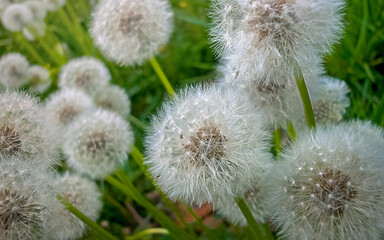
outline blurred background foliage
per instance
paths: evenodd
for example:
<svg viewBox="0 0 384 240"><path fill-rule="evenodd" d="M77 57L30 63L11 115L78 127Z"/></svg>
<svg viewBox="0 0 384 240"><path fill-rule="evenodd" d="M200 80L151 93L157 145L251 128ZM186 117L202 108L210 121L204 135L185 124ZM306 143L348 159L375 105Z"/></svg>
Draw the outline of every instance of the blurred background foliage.
<svg viewBox="0 0 384 240"><path fill-rule="evenodd" d="M0 26L0 55L9 52L17 51L25 55L32 64L40 64L50 69L53 78L53 82L49 90L40 97L43 99L57 89L57 76L61 65L65 64L69 59L85 55L93 56L106 62L113 76L113 82L126 90L132 100L132 115L146 123L150 122L150 117L168 96L157 76L149 63L134 67L121 67L104 59L97 49L93 47L89 34L85 32L88 27L92 7L97 2L93 0L67 0L68 4L62 9L57 12L50 12L45 21L47 25L47 31L45 36L32 42L26 42L21 33L10 33ZM348 0L345 19L346 23L346 30L340 43L334 47L333 54L325 58L324 64L328 74L346 81L351 90L351 106L347 111L346 118L369 119L383 126L384 120L384 0ZM205 0L171 0L175 18L174 32L169 44L163 48L157 58L165 73L176 90L190 84L215 80L217 60L215 58L208 39L208 30L210 22L208 15L209 1ZM105 228L116 236L120 236L145 229L151 226L158 226L144 208L114 189L106 186L100 181L100 185L104 190L104 208L100 221ZM153 192L154 188L144 176L137 165L131 161L125 168L132 180L142 193L148 194L149 198L170 215L172 214L162 201L156 200L156 192ZM224 222L219 222L212 231L220 239L244 239L246 234L242 228L235 227ZM136 138L136 144L141 149L144 131L134 126ZM140 221L129 211L132 207L140 217ZM195 230L200 228L198 223L192 223L191 228ZM72 16L71 23L65 18L65 14ZM154 238L168 239L167 235ZM91 235L84 239L93 239Z"/></svg>

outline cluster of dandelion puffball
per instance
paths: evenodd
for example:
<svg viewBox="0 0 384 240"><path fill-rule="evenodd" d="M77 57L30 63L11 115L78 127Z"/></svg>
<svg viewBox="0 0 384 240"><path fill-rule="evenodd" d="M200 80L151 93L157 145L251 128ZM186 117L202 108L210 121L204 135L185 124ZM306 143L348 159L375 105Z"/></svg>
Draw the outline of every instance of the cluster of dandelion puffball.
<svg viewBox="0 0 384 240"><path fill-rule="evenodd" d="M55 11L62 7L65 3L65 0L20 0L16 1L10 0L0 0L0 15L2 24L4 28L12 32L16 32L21 31L26 39L30 41L34 41L36 36L44 36L46 28L44 21L48 11Z"/></svg>
<svg viewBox="0 0 384 240"><path fill-rule="evenodd" d="M322 64L323 58L340 38L343 27L343 0L213 0L213 6L210 13L213 21L210 33L220 63L218 82L188 87L166 103L154 118L146 140L146 163L155 182L172 200L179 201L195 206L211 202L216 212L235 224L246 225L247 221L238 207L235 198L243 198L255 219L260 223L271 221L282 239L379 239L382 233L382 219L384 215L383 177L384 137L382 130L368 122L354 121L340 123L349 105L348 88L343 81L325 76ZM300 79L304 80L309 94L318 128L307 129L306 115L297 83ZM274 131L291 134L282 153L273 156L270 149L271 137ZM297 136L293 134L290 125L296 130Z"/></svg>
<svg viewBox="0 0 384 240"><path fill-rule="evenodd" d="M50 74L49 70L39 65L30 65L29 61L21 54L16 52L4 54L0 59L0 85L2 85L6 88L15 90L16 89L29 85L31 92L38 93L42 93L47 90L51 83Z"/></svg>

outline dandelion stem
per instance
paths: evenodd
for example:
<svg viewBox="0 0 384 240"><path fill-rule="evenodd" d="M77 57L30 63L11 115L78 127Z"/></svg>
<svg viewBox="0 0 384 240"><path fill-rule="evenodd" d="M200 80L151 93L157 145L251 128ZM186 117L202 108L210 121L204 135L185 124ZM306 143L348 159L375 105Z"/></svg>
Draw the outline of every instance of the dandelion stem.
<svg viewBox="0 0 384 240"><path fill-rule="evenodd" d="M163 71L160 65L156 59L155 57L154 57L150 59L150 62L153 68L157 74L161 81L163 85L171 97L174 97L175 92L173 88Z"/></svg>
<svg viewBox="0 0 384 240"><path fill-rule="evenodd" d="M311 102L306 84L303 76L301 72L300 74L296 80L297 85L299 90L303 105L307 122L308 128L316 128L316 124L315 117Z"/></svg>
<svg viewBox="0 0 384 240"><path fill-rule="evenodd" d="M207 234L209 238L209 239L213 239L220 240L220 237L218 236L214 233L211 230L204 222L195 212L190 206L185 206L188 211L194 218L198 224Z"/></svg>
<svg viewBox="0 0 384 240"><path fill-rule="evenodd" d="M281 139L280 130L278 127L274 132L273 134L274 138L274 146L276 154L276 156L277 154L278 156L281 151Z"/></svg>
<svg viewBox="0 0 384 240"><path fill-rule="evenodd" d="M143 130L147 129L145 128L147 127L145 123L132 115L128 115L127 120L132 123L138 127Z"/></svg>
<svg viewBox="0 0 384 240"><path fill-rule="evenodd" d="M38 63L40 65L44 66L46 63L35 49L30 43L30 42L25 39L24 37L19 34L16 34L15 38L19 40L20 42L24 47L35 59Z"/></svg>
<svg viewBox="0 0 384 240"><path fill-rule="evenodd" d="M149 235L158 234L169 235L169 231L167 229L161 228L150 228L136 234L136 235L124 238L126 239L124 240L134 240L142 238Z"/></svg>
<svg viewBox="0 0 384 240"><path fill-rule="evenodd" d="M134 145L131 154L132 157L136 163L140 168L145 175L147 175L147 170L143 163L144 163L144 158L142 154L139 149L135 146ZM152 183L152 179L150 179L151 181Z"/></svg>
<svg viewBox="0 0 384 240"><path fill-rule="evenodd" d="M96 223L90 219L75 207L66 199L59 195L57 195L58 200L60 200L65 207L69 211L93 230L98 237L103 240L117 240L117 238L116 238L106 231L100 226Z"/></svg>
<svg viewBox="0 0 384 240"><path fill-rule="evenodd" d="M160 211L145 198L141 194L133 185L130 179L121 171L117 171L116 174L120 180L120 181L115 178L111 176L108 176L104 179L113 186L117 188L125 194L130 197L131 197L138 203L147 209L159 223L169 230L170 234L177 239L183 239L190 240L195 239L192 237L183 230L178 227L170 218Z"/></svg>
<svg viewBox="0 0 384 240"><path fill-rule="evenodd" d="M289 120L287 120L287 127L289 135L292 141L295 141L296 139L296 132L294 127L291 121Z"/></svg>
<svg viewBox="0 0 384 240"><path fill-rule="evenodd" d="M253 239L264 239L263 236L263 234L259 226L253 216L244 199L240 198L235 198L235 200L238 206L246 219L248 223L249 228L250 228Z"/></svg>

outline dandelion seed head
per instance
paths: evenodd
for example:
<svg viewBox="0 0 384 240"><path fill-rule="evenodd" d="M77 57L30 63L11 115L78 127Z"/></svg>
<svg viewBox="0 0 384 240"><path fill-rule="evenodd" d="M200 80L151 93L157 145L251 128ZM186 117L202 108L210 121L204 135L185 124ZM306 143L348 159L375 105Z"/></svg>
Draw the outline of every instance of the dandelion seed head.
<svg viewBox="0 0 384 240"><path fill-rule="evenodd" d="M53 130L57 130L59 135L62 135L63 131L73 122L75 118L88 111L90 112L95 109L94 104L92 100L88 95L81 91L75 89L65 88L53 94L52 94L46 102L45 106L45 110L49 115L49 127Z"/></svg>
<svg viewBox="0 0 384 240"><path fill-rule="evenodd" d="M33 1L25 1L25 3L32 13L33 17L33 22L36 21L42 21L46 17L47 9L40 1L36 1L32 0Z"/></svg>
<svg viewBox="0 0 384 240"><path fill-rule="evenodd" d="M128 65L141 64L157 53L160 47L168 42L173 28L173 16L168 1L162 0L125 0L121 1L105 0L99 3L92 14L92 19L90 31L95 43L100 49L106 57L122 65ZM121 50L128 49L128 51Z"/></svg>
<svg viewBox="0 0 384 240"><path fill-rule="evenodd" d="M217 196L242 194L245 188L250 185L254 175L258 177L267 165L270 158L266 150L268 145L268 137L266 133L264 120L260 113L249 107L248 103L240 94L215 86L211 88L199 86L193 88L189 88L178 95L172 100L166 104L153 121L153 125L146 139L147 153L147 162L150 171L159 187L173 200L180 200L192 205L199 206L206 202L211 202Z"/></svg>
<svg viewBox="0 0 384 240"><path fill-rule="evenodd" d="M58 178L55 183L55 187L59 190L60 194L79 210L93 221L96 221L99 217L102 208L101 195L95 182L83 177L66 173L66 174ZM51 214L49 220L49 231L55 234L55 239L62 240L75 240L81 238L86 233L87 227L84 223L73 215L63 206L58 206Z"/></svg>
<svg viewBox="0 0 384 240"><path fill-rule="evenodd" d="M31 159L37 162L43 162L49 166L52 162L55 152L52 147L53 140L51 138L51 133L45 128L47 119L36 99L32 98L28 94L6 91L1 93L0 94L0 156L9 157L17 156L22 158Z"/></svg>
<svg viewBox="0 0 384 240"><path fill-rule="evenodd" d="M130 112L131 104L130 100L128 96L125 91L117 86L109 85L108 85L97 92L94 97L94 101L97 106L117 113L123 117L126 118Z"/></svg>
<svg viewBox="0 0 384 240"><path fill-rule="evenodd" d="M20 87L27 83L27 74L29 66L29 63L25 56L15 52L16 53L9 53L2 56L0 60L0 82L7 88L11 89L15 89Z"/></svg>
<svg viewBox="0 0 384 240"><path fill-rule="evenodd" d="M78 89L83 91L92 97L100 89L107 85L111 78L110 72L103 62L94 58L88 57L81 57L70 61L69 63L62 67L59 77L59 86L63 88L65 87Z"/></svg>
<svg viewBox="0 0 384 240"><path fill-rule="evenodd" d="M31 23L30 23L28 28L24 28L22 31L22 32L24 36L28 41L32 41L36 40L36 37L35 34L40 37L44 36L46 31L46 24L43 22L45 21L35 21ZM34 28L32 29L36 32L35 33L31 32L29 28Z"/></svg>
<svg viewBox="0 0 384 240"><path fill-rule="evenodd" d="M44 5L48 11L56 11L58 10L65 5L66 0L41 0Z"/></svg>
<svg viewBox="0 0 384 240"><path fill-rule="evenodd" d="M93 178L102 178L111 173L115 168L123 163L127 159L127 155L131 150L134 140L133 134L129 125L118 115L112 112L98 108L94 113L81 116L75 120L68 130L67 138L64 144L64 152L68 158L68 164L77 171L88 175Z"/></svg>
<svg viewBox="0 0 384 240"><path fill-rule="evenodd" d="M21 3L16 3L18 4L12 4L7 7L4 11L2 15L2 21L4 28L5 28L10 31L15 32L19 31L26 27L29 23L33 21L33 14L29 7L25 4Z"/></svg>
<svg viewBox="0 0 384 240"><path fill-rule="evenodd" d="M384 214L383 196L382 192L384 181L382 174L384 152L382 146L384 142L383 134L381 130L367 122L360 122L356 121L327 127L318 127L317 131L312 131L295 142L283 155L286 162L281 164L277 169L276 179L270 180L274 186L282 186L286 191L271 191L269 198L271 210L274 215L273 220L282 235L289 239L377 239L380 230L378 225ZM296 226L302 226L302 232L296 232ZM302 170L297 170L299 165Z"/></svg>

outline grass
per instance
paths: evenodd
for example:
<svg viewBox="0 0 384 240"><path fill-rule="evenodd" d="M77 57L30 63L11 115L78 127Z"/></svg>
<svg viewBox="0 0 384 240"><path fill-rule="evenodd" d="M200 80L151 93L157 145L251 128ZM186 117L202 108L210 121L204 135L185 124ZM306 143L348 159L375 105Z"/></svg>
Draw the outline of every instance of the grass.
<svg viewBox="0 0 384 240"><path fill-rule="evenodd" d="M105 60L95 48L91 48L89 35L79 42L74 36L87 27L90 19L90 8L89 1L66 0L71 2L73 9L66 8L54 13L50 13L46 19L48 34L30 45L24 41L21 35L8 32L0 27L0 55L7 52L18 51L24 54L31 63L43 65L49 68L53 74L53 83L49 91L40 97L45 98L49 93L57 89L57 74L61 66L69 59L85 55L90 55L104 60L107 64L113 76L113 82L126 90L132 100L132 115L145 123L149 122L151 116L161 104L169 96L158 78L149 61L142 66L130 67L121 67ZM347 27L342 40L334 48L333 54L325 58L325 66L327 73L331 76L345 80L351 90L350 94L351 104L347 111L346 119L369 119L384 127L384 0L348 0L346 14ZM217 63L214 57L208 38L209 19L206 12L209 7L209 1L203 0L170 0L175 14L175 29L169 44L163 48L156 58L176 91L187 85L214 80L216 73L215 67ZM100 220L108 223L107 230L115 236L122 238L124 232L137 233L151 226L158 226L153 215L132 199L106 183L99 182L104 191L104 208ZM146 194L153 191L154 187L143 175L139 165L131 161L123 168L139 191ZM244 239L247 234L243 229L225 223L208 233L203 231L202 236L215 235L220 239ZM135 127L136 144L142 151L142 141L144 133L144 127ZM78 26L69 27L72 23L63 18L65 11L72 16L72 21L80 20ZM201 234L201 230L197 224L190 224L185 230ZM155 235L153 239L170 239L169 235ZM137 216L128 211L131 207L135 209ZM91 233L83 239L95 239ZM164 205L164 201L157 201L156 204ZM49 49L55 49L54 54ZM142 219L137 221L138 216Z"/></svg>

